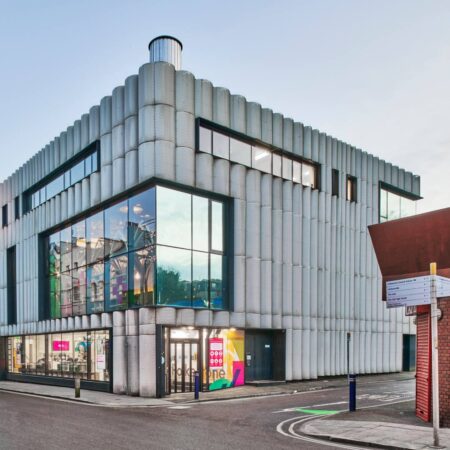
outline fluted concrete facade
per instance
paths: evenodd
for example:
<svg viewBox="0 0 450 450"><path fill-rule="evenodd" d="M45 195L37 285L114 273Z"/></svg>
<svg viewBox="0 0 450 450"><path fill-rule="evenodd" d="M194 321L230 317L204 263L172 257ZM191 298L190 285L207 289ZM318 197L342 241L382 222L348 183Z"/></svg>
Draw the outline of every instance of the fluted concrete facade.
<svg viewBox="0 0 450 450"><path fill-rule="evenodd" d="M352 332L351 371L362 374L397 371L402 369L402 333L416 333L402 309L387 310L381 301L381 278L366 226L379 221L379 181L384 182L416 195L420 195L420 179L413 174L343 142L230 92L163 62L145 64L133 75L47 145L0 185L0 203L8 205L9 225L0 230L0 335L7 336L57 331L110 327L113 331L113 392L155 396L155 324L189 326L286 329L286 380L299 380L346 373L345 336L347 331ZM232 197L234 205L234 243L228 251L234 262L232 311L213 311L161 307L42 321L38 321L38 234L87 209L154 177ZM198 116L321 164L320 190L314 190L195 150L195 120ZM96 139L101 143L101 170L14 221L14 199ZM13 245L17 248L17 325L7 325L7 292L6 249ZM357 203L344 200L346 174L355 176L359 182ZM331 195L331 172L333 168L340 171L340 197Z"/></svg>

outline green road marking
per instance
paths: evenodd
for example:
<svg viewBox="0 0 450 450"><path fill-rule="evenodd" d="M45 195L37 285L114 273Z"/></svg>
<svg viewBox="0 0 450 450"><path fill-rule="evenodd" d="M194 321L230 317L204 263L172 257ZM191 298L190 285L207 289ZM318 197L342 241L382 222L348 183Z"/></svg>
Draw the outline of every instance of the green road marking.
<svg viewBox="0 0 450 450"><path fill-rule="evenodd" d="M297 413L298 412L315 415L331 415L336 414L341 411L325 410L316 410L310 409L296 408Z"/></svg>

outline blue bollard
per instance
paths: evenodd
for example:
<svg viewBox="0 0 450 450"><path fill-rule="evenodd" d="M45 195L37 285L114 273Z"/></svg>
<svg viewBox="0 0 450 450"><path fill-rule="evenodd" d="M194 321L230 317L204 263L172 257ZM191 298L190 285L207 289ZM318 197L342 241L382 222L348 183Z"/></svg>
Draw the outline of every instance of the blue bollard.
<svg viewBox="0 0 450 450"><path fill-rule="evenodd" d="M194 376L194 399L197 400L199 399L200 383L200 376L198 371L195 371Z"/></svg>
<svg viewBox="0 0 450 450"><path fill-rule="evenodd" d="M356 374L349 374L349 411L355 411L356 409Z"/></svg>

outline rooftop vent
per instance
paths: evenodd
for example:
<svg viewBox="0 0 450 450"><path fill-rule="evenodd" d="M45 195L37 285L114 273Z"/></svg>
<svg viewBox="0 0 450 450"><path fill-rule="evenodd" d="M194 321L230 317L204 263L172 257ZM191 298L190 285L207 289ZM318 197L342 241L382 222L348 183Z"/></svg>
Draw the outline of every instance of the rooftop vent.
<svg viewBox="0 0 450 450"><path fill-rule="evenodd" d="M171 36L163 35L155 38L149 43L149 53L150 51L149 60L151 62L157 62L161 61L169 63L173 65L177 71L181 69L181 59L182 43L177 39Z"/></svg>

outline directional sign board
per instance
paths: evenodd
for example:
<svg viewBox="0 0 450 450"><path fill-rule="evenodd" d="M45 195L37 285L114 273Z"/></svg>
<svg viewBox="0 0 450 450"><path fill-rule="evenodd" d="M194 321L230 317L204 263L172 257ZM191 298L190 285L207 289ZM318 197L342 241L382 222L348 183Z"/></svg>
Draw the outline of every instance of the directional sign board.
<svg viewBox="0 0 450 450"><path fill-rule="evenodd" d="M440 276L436 276L436 296L437 298L444 297L450 297L450 279L445 277Z"/></svg>
<svg viewBox="0 0 450 450"><path fill-rule="evenodd" d="M387 299L387 308L393 308L406 306L423 305L431 304L431 276L423 276L419 277L416 277L392 281L386 283Z"/></svg>

